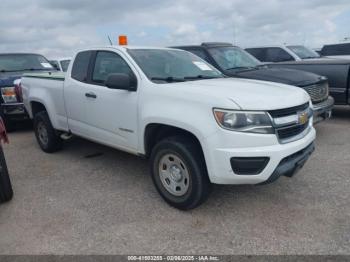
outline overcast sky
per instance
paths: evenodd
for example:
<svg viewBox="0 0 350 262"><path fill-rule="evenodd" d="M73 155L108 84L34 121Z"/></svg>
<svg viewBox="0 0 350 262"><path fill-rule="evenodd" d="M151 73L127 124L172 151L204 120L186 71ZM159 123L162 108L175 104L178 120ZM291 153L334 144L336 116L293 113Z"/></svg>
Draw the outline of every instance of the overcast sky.
<svg viewBox="0 0 350 262"><path fill-rule="evenodd" d="M337 42L345 37L350 37L350 0L297 0L291 1L281 0L151 0L11 0L1 0L0 11L0 52L20 51L25 52L29 51L41 53L50 58L56 56L69 56L77 49L91 46L108 45L107 34L115 42L119 34L128 34L129 44L136 45L151 45L164 46L180 44L195 44L206 41L222 41L235 43L243 47L247 46L273 44L304 44L311 47L321 47L324 43Z"/></svg>

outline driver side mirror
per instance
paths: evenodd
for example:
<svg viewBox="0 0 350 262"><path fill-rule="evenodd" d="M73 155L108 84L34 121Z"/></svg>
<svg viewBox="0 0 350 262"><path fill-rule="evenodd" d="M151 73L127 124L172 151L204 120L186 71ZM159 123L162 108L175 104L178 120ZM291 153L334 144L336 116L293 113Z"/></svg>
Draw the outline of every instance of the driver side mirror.
<svg viewBox="0 0 350 262"><path fill-rule="evenodd" d="M136 83L136 79L135 79L131 77L127 74L123 73L112 73L114 74L109 74L105 82L105 85L109 88L113 89L117 89L131 91L136 91L137 87Z"/></svg>

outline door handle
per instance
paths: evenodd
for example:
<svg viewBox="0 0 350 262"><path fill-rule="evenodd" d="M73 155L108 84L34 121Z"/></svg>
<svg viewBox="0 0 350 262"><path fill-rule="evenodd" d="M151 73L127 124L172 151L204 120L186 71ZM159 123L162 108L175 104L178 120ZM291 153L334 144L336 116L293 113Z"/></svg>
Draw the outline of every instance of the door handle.
<svg viewBox="0 0 350 262"><path fill-rule="evenodd" d="M94 93L92 92L88 92L90 93L85 93L85 96L89 98L93 98L96 99L97 97L98 96Z"/></svg>

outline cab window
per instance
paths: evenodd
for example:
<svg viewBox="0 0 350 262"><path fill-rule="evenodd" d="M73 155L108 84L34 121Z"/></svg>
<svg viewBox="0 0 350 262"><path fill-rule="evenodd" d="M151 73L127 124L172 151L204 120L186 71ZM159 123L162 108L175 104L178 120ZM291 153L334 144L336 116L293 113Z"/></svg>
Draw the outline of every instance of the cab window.
<svg viewBox="0 0 350 262"><path fill-rule="evenodd" d="M60 70L58 62L54 60L51 60L49 61L50 63L55 69Z"/></svg>
<svg viewBox="0 0 350 262"><path fill-rule="evenodd" d="M70 62L70 60L63 60L60 62L61 66L63 72L67 72L68 67Z"/></svg>
<svg viewBox="0 0 350 262"><path fill-rule="evenodd" d="M322 48L321 53L321 54L325 56L338 55L350 55L350 43L344 43L344 44L326 45Z"/></svg>
<svg viewBox="0 0 350 262"><path fill-rule="evenodd" d="M79 53L78 53L74 61L74 63L72 69L71 77L76 80L82 82L87 82L88 70L91 56L92 52L90 51L84 51Z"/></svg>
<svg viewBox="0 0 350 262"><path fill-rule="evenodd" d="M130 75L130 77L133 77L133 72L123 58L121 57L117 54L112 52L104 51L99 51L96 56L95 63L93 69L92 78L92 82L100 84L104 84L107 79L108 76L113 73L122 73Z"/></svg>
<svg viewBox="0 0 350 262"><path fill-rule="evenodd" d="M265 53L265 49L261 48L246 48L245 50L260 61L265 62L266 62Z"/></svg>
<svg viewBox="0 0 350 262"><path fill-rule="evenodd" d="M204 50L196 49L189 49L186 51L188 51L196 55L204 60L208 62L210 62L209 59L209 58L206 54Z"/></svg>
<svg viewBox="0 0 350 262"><path fill-rule="evenodd" d="M289 61L293 61L294 59L290 54L281 48L277 47L273 47L271 48L266 48L265 61L268 62L278 62Z"/></svg>

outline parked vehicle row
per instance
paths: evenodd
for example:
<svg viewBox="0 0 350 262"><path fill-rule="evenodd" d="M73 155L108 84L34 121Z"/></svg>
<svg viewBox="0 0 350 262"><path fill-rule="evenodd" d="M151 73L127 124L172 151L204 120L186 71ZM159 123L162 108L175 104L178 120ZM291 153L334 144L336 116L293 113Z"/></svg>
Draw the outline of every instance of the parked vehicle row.
<svg viewBox="0 0 350 262"><path fill-rule="evenodd" d="M337 104L349 104L349 69L350 61L321 57L316 53L302 46L265 47L242 49L229 43L203 43L199 45L179 46L169 48L118 46L95 48L78 51L72 59L68 58L48 61L43 56L32 54L5 54L20 60L30 59L39 64L24 66L22 62L11 68L12 59L0 61L1 73L7 73L11 76L2 87L2 107L15 106L22 109L22 115L33 120L35 136L43 152L52 153L61 149L64 141L73 136L78 136L149 159L152 178L156 188L165 201L177 208L186 210L197 207L206 200L212 184L263 184L272 183L282 176L292 177L305 163L314 150L315 130L312 124L330 117L334 103L333 94ZM2 114L7 123L11 123L8 115Z"/></svg>
<svg viewBox="0 0 350 262"><path fill-rule="evenodd" d="M275 62L267 64L268 67L275 68L285 68L301 70L321 75L327 77L329 84L329 93L335 100L335 105L350 105L350 60L344 59L338 59L326 57L321 57L313 51L300 46L296 49L292 47L284 46L266 46L264 47L245 48L248 52L262 62ZM305 55L309 52L313 52L315 55ZM309 51L302 52L301 49ZM318 92L319 90L314 91Z"/></svg>
<svg viewBox="0 0 350 262"><path fill-rule="evenodd" d="M313 59L320 58L320 55L316 52L304 46L300 45L291 45L287 46L283 45L276 45L272 46L251 47L244 49L248 52L262 62L270 62L277 63L275 62L295 61L299 61Z"/></svg>
<svg viewBox="0 0 350 262"><path fill-rule="evenodd" d="M240 78L229 78L213 66L192 53L179 49L121 46L108 47L80 50L74 57L66 74L52 73L35 73L25 74L22 78L23 99L27 112L34 121L34 129L37 140L43 151L51 153L62 148L62 139L75 135L134 154L149 158L152 178L159 193L169 204L180 209L190 209L199 205L207 198L212 183L221 184L264 184L273 182L281 176L293 176L305 163L314 149L315 130L313 126L312 104L309 94L302 89L279 83Z"/></svg>
<svg viewBox="0 0 350 262"><path fill-rule="evenodd" d="M328 96L328 88L327 79L320 76L312 75L305 72L288 70L273 70L265 67L251 56L246 55L242 57L244 51L236 47L227 47L237 50L230 59L230 52L225 52L226 57L218 61L207 52L204 56L198 47L193 46L186 50L191 51L213 65L223 73L229 76L277 82L298 86L304 88L313 98L315 116L313 121L318 122L327 118L330 116L330 111L333 105L331 96L326 102L315 104L321 100L316 101L320 95ZM45 57L35 54L30 54L18 53L16 54L1 54L0 61L0 86L2 95L1 108L0 113L3 118L8 131L14 130L15 124L18 121L28 120L28 116L22 104L20 90L20 78L23 73L27 72L46 71L53 72L57 71L65 72L70 62L71 58L66 58L56 59L48 61ZM221 45L221 50L225 48L226 43L219 43L213 44L207 43L202 45L201 49L214 50L219 50L217 45ZM218 63L233 63L235 68L228 70ZM247 65L255 68L245 68ZM182 49L186 49L185 45ZM47 63L50 62L51 66Z"/></svg>
<svg viewBox="0 0 350 262"><path fill-rule="evenodd" d="M59 71L64 72L66 72L68 68L71 58L55 58L57 59L53 59L49 60L50 64L56 69Z"/></svg>
<svg viewBox="0 0 350 262"><path fill-rule="evenodd" d="M325 119L329 118L334 104L334 99L329 94L328 80L324 77L316 74L304 71L280 68L271 68L266 66L251 55L242 49L229 43L205 43L198 45L175 47L194 53L215 67L227 76L238 78L255 79L286 84L296 86L304 89L310 96L313 103L314 117L314 122L318 122Z"/></svg>
<svg viewBox="0 0 350 262"><path fill-rule="evenodd" d="M343 42L341 43L324 45L320 51L321 56L325 56L333 58L341 58L350 59L350 43L348 42Z"/></svg>
<svg viewBox="0 0 350 262"><path fill-rule="evenodd" d="M7 54L0 54L0 78L1 100L0 115L4 122L7 130L10 131L14 129L15 122L29 119L28 115L23 105L20 86L20 80L23 73L30 72L36 72L51 71L55 70L51 65L46 58L41 55L25 53L11 53Z"/></svg>

